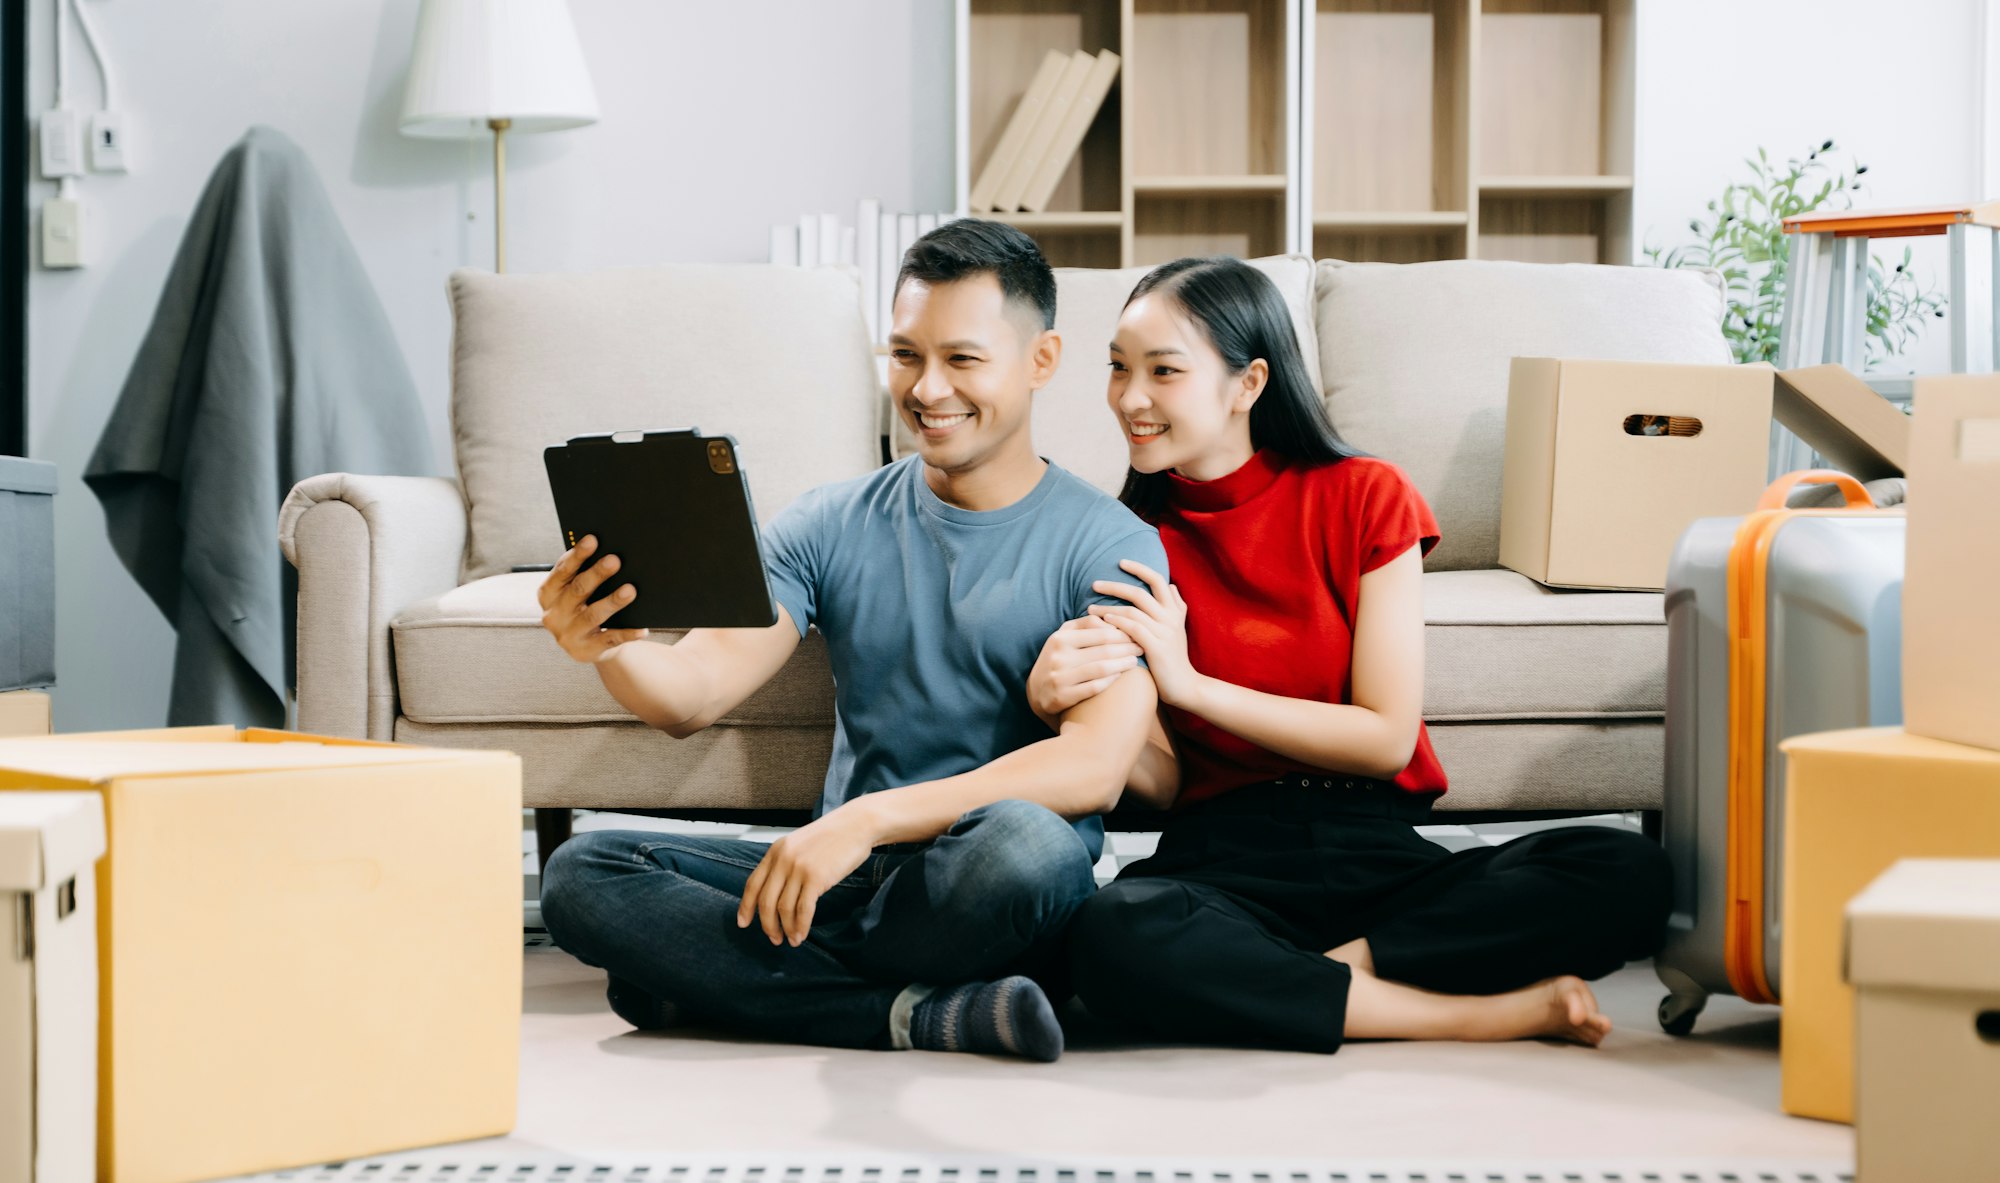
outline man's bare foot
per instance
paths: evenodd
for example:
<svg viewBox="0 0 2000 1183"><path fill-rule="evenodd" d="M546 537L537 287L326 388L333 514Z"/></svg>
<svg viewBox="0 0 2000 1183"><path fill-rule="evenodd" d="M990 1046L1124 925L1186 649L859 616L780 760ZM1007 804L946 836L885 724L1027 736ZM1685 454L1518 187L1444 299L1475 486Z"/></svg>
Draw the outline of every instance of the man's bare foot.
<svg viewBox="0 0 2000 1183"><path fill-rule="evenodd" d="M1593 1048L1612 1032L1612 1022L1598 1007L1598 998L1583 978L1564 975L1491 998L1496 1004L1473 1039L1561 1039Z"/></svg>

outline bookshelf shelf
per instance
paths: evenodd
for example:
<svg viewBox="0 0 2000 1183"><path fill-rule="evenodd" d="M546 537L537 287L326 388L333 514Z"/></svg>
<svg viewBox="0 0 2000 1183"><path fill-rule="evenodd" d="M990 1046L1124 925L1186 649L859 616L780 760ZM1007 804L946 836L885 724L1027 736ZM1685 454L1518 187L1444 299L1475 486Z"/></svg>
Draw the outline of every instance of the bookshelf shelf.
<svg viewBox="0 0 2000 1183"><path fill-rule="evenodd" d="M1483 195L1534 197L1589 197L1628 192L1633 188L1633 181L1631 176L1498 176L1482 178L1478 187Z"/></svg>
<svg viewBox="0 0 2000 1183"><path fill-rule="evenodd" d="M1017 212L995 213L989 216L1030 232L1061 232L1106 231L1115 233L1121 229L1125 219L1121 211L1101 211L1047 212L1041 213Z"/></svg>
<svg viewBox="0 0 2000 1183"><path fill-rule="evenodd" d="M1354 233L1368 232L1383 233L1431 231L1466 227L1471 219L1467 211L1385 211L1344 211L1319 213L1314 216L1314 229L1319 230L1336 230Z"/></svg>
<svg viewBox="0 0 2000 1183"><path fill-rule="evenodd" d="M1264 175L1166 176L1139 177L1133 183L1134 192L1145 195L1200 197L1251 194L1284 193L1288 178L1282 174Z"/></svg>
<svg viewBox="0 0 2000 1183"><path fill-rule="evenodd" d="M1049 50L1120 54L1118 77L1044 213L994 214L1034 235L1058 264L1099 266L1152 264L1184 254L1307 252L1319 257L1406 262L1458 258L1630 261L1636 0L959 0L960 204Z"/></svg>

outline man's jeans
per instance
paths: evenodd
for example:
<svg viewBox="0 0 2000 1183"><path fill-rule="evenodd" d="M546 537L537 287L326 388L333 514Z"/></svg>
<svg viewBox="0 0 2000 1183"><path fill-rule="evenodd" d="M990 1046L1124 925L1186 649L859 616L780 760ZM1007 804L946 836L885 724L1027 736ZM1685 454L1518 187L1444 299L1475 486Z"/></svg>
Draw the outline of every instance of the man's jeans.
<svg viewBox="0 0 2000 1183"><path fill-rule="evenodd" d="M878 849L851 875L822 896L808 938L797 947L773 946L757 921L742 929L735 922L741 893L767 847L739 840L629 831L597 831L579 835L556 849L543 878L542 913L552 938L581 961L607 970L629 1018L635 992L645 1005L669 1004L676 1014L775 1040L847 1047L891 1048L891 1009L910 986L952 986L1060 964L1061 937L1070 919L1094 891L1091 856L1082 837L1058 815L1039 805L1011 799L973 810L927 846Z"/></svg>

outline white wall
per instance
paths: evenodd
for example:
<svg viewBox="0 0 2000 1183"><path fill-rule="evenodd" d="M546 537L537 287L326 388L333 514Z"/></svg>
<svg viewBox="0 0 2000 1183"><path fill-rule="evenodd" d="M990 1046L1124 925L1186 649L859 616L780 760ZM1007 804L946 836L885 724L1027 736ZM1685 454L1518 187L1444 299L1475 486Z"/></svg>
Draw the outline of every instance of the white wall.
<svg viewBox="0 0 2000 1183"><path fill-rule="evenodd" d="M97 500L78 479L121 387L192 206L217 158L253 123L271 124L299 142L318 169L389 313L425 403L440 472L448 471L446 274L460 265L491 267L490 149L400 137L395 129L417 0L85 0L114 62L118 104L130 123L131 175L84 179L92 264L79 272L33 271L30 283L30 454L58 463L58 728L68 730L160 725L165 715L174 634L111 553ZM572 0L604 119L578 131L509 140L509 260L512 271L562 270L681 261L764 261L768 225L814 209L850 212L859 197L880 197L889 208L947 209L952 193L951 5L943 0ZM32 6L31 110L53 94L53 0L24 0ZM95 105L99 91L86 51L71 38L71 104ZM33 206L54 189L37 182Z"/></svg>
<svg viewBox="0 0 2000 1183"><path fill-rule="evenodd" d="M1742 159L1764 146L1776 161L1804 153L1829 138L1837 141L1842 159L1868 165L1857 205L1883 207L2000 197L2000 192L1983 192L1981 145L2000 133L1986 122L1981 78L1992 70L1983 18L1992 0L1641 0L1634 244L1672 245L1692 238L1686 226L1729 181L1748 178ZM1934 320L1918 350L1888 372L1933 372L1949 369L1947 324ZM1942 238L1910 240L1923 281L1942 293L1947 280ZM1901 257L1900 245L1883 242L1875 254Z"/></svg>
<svg viewBox="0 0 2000 1183"><path fill-rule="evenodd" d="M78 478L119 390L190 209L213 162L253 122L287 131L315 161L390 313L425 402L440 471L448 471L445 274L458 265L490 266L488 157L476 148L400 138L393 128L416 10L412 0L84 0L99 23L118 71L135 172L84 182L95 263L81 272L34 272L30 288L30 454L59 463L65 484L58 500L58 726L66 730L156 725L164 718L173 636L105 542L101 510ZM768 223L874 196L904 208L944 208L951 198L952 31L949 0L572 0L605 120L575 133L515 138L510 156L510 260L515 270L554 270L665 262L762 260ZM1981 195L1981 111L1995 106L1979 81L1994 38L1980 16L1991 0L1642 0L1636 220L1640 240L1672 238L1760 144L1782 154L1832 136L1870 165L1869 203L1893 204ZM32 5L31 96L51 93L52 0L25 0ZM97 88L81 45L72 44L73 94L94 103ZM1932 333L1917 368L1943 368L1943 332ZM1927 244L1922 264L1942 284L1942 256Z"/></svg>

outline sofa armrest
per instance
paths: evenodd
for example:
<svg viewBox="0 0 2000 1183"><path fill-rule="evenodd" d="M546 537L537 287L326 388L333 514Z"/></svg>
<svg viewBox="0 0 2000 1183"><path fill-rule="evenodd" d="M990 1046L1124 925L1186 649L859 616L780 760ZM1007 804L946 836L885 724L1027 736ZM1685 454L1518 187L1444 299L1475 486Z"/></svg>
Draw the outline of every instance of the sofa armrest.
<svg viewBox="0 0 2000 1183"><path fill-rule="evenodd" d="M397 709L389 623L406 605L457 587L467 532L467 513L457 482L446 478L331 474L304 479L290 492L281 509L279 529L282 552L299 572L297 627L298 724L301 730L327 735L390 740Z"/></svg>

